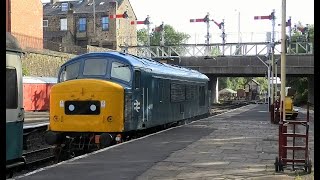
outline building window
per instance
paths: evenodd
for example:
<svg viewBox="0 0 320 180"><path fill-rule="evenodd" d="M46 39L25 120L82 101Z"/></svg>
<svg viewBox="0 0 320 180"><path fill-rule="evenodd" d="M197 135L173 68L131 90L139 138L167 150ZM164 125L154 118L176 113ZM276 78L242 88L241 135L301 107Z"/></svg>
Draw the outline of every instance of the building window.
<svg viewBox="0 0 320 180"><path fill-rule="evenodd" d="M86 31L86 18L79 18L79 32L83 32Z"/></svg>
<svg viewBox="0 0 320 180"><path fill-rule="evenodd" d="M67 30L67 19L65 18L61 18L60 21L60 30L63 31Z"/></svg>
<svg viewBox="0 0 320 180"><path fill-rule="evenodd" d="M68 9L68 3L62 3L61 6L61 11L67 11Z"/></svg>
<svg viewBox="0 0 320 180"><path fill-rule="evenodd" d="M102 30L104 31L108 31L109 29L109 18L107 17L102 17Z"/></svg>
<svg viewBox="0 0 320 180"><path fill-rule="evenodd" d="M43 27L48 27L48 20L43 20Z"/></svg>

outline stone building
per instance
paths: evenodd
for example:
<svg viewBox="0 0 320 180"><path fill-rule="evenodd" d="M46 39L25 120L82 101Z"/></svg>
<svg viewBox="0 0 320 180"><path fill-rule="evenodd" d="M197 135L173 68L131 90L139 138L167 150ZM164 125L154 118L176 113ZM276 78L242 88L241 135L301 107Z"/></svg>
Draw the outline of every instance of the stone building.
<svg viewBox="0 0 320 180"><path fill-rule="evenodd" d="M59 1L51 0L51 2L44 5L43 25L44 37L44 44L46 49L56 50L62 46L65 52L69 52L73 50L66 50L66 48L79 47L86 47L86 45L96 46L116 50L120 50L119 45L137 45L137 38L136 25L131 25L130 22L136 20L136 16L129 1L130 0L88 0L66 1ZM120 17L112 18L112 16L123 14L126 12L127 18Z"/></svg>

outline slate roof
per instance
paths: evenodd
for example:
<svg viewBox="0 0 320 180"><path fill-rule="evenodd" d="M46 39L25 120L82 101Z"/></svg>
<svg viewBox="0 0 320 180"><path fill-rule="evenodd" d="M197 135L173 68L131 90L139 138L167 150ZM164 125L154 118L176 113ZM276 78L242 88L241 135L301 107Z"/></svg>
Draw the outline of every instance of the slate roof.
<svg viewBox="0 0 320 180"><path fill-rule="evenodd" d="M68 1L62 2L62 1L54 3L55 4L47 3L43 5L43 9L44 15L60 15L67 14L67 11L62 11L61 8L61 4L64 3L69 3L69 7L74 10L74 13L93 13L93 0L81 0L77 1ZM118 6L125 0L95 0L95 10L97 13L100 12L106 12L107 7L108 9L109 2L114 2L114 1L118 2Z"/></svg>

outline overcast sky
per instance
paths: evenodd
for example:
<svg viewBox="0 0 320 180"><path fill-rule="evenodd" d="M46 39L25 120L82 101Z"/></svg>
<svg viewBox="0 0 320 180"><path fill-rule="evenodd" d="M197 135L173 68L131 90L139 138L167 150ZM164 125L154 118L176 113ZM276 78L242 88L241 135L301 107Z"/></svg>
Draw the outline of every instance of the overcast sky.
<svg viewBox="0 0 320 180"><path fill-rule="evenodd" d="M227 42L238 42L238 16L240 11L240 26L242 41L245 42L252 40L258 41L258 39L264 41L266 38L266 32L272 30L272 24L270 20L254 20L254 16L264 16L269 15L275 8L276 21L276 25L281 24L281 6L282 0L225 0L221 1L215 0L129 0L139 21L140 20L144 20L149 14L152 27L160 25L163 22L172 26L178 31L187 33L191 36L190 43L204 43L207 28L206 27L206 23L201 22L195 23L190 23L189 20L192 19L203 18L209 11L210 19L220 22L225 18L225 27L227 35ZM299 21L305 24L314 24L314 0L287 0L286 17L292 16L292 25ZM212 34L211 42L221 42L220 33L221 35L221 30L212 22L210 25L210 34ZM276 26L276 30L279 34L276 34L276 39L280 39L280 32L280 26ZM143 28L145 25L139 25L138 28ZM48 0L42 0L42 2L48 2Z"/></svg>

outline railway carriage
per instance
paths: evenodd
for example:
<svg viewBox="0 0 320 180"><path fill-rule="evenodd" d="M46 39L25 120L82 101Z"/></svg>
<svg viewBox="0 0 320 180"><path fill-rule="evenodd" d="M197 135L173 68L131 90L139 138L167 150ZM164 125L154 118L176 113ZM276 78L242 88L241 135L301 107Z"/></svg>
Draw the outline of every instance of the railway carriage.
<svg viewBox="0 0 320 180"><path fill-rule="evenodd" d="M184 119L192 118L209 114L209 108L208 77L202 74L197 71L167 64L119 52L106 52L104 53L90 53L82 55L70 60L61 66L58 77L58 83L52 87L50 97L50 121L49 128L45 136L47 143L64 149L70 152L77 150L82 150L93 146L99 148L108 146L113 143L119 142L124 138L137 131L159 126L169 125Z"/></svg>
<svg viewBox="0 0 320 180"><path fill-rule="evenodd" d="M23 130L24 112L23 105L22 82L22 71L21 58L22 52L18 44L16 39L8 32L6 35L6 170L7 175L12 176L12 169L20 167L25 164L25 160L22 155L23 151Z"/></svg>

